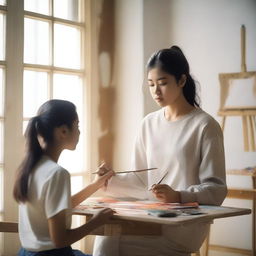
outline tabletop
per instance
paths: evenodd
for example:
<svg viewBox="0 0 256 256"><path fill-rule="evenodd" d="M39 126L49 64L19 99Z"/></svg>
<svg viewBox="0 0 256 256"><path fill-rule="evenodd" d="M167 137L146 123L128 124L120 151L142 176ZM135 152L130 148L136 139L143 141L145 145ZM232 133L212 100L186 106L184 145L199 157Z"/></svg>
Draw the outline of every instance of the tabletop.
<svg viewBox="0 0 256 256"><path fill-rule="evenodd" d="M196 209L187 209L173 210L178 213L176 217L157 217L146 214L133 214L132 211L124 213L118 213L114 214L110 221L106 224L93 232L92 234L103 235L160 235L162 225L167 225L172 226L183 225L196 222L211 222L215 219L222 218L245 215L252 213L250 209L218 206L201 205ZM96 210L88 208L89 209L74 209L72 214L86 216L88 221L92 217Z"/></svg>

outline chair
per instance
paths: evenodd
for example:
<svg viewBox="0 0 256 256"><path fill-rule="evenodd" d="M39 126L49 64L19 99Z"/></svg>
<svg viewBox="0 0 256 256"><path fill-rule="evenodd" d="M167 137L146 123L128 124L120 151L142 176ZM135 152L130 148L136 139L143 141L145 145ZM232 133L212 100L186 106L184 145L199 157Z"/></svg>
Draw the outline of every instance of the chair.
<svg viewBox="0 0 256 256"><path fill-rule="evenodd" d="M18 223L16 222L7 222L3 221L5 222L0 221L0 232L16 233L18 232Z"/></svg>

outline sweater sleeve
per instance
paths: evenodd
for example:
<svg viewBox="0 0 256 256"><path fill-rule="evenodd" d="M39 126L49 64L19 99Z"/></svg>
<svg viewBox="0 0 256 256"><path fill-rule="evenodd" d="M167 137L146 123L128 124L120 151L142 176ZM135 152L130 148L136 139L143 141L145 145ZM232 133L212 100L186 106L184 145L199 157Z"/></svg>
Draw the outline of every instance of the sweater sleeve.
<svg viewBox="0 0 256 256"><path fill-rule="evenodd" d="M199 178L199 184L195 185L192 185L185 190L181 191L181 200L183 203L196 201L200 204L221 205L226 196L227 192L226 182L225 167L224 147L223 142L223 135L221 129L219 125L215 120L211 120L204 128L202 133L201 140L200 153L201 157L201 161L198 174Z"/></svg>

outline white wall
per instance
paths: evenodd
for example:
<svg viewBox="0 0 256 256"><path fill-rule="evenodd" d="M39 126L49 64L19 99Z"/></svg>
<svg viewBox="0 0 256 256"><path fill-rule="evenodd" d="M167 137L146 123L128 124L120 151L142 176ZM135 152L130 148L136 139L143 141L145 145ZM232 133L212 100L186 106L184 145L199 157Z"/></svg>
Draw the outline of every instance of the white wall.
<svg viewBox="0 0 256 256"><path fill-rule="evenodd" d="M144 74L147 61L152 54L154 52L160 49L165 48L170 48L170 25L169 21L170 11L170 0L143 0L144 7L143 24L143 52L144 70ZM144 105L143 106L143 111L144 115L145 115L160 108L153 101L151 96L149 92L146 80L145 80L143 86L144 99L143 100ZM146 76L144 75L144 80Z"/></svg>
<svg viewBox="0 0 256 256"><path fill-rule="evenodd" d="M126 169L130 167L130 159L136 133L140 122L143 116L142 111L142 107L143 103L142 99L143 67L143 6L142 1L132 0L118 0L116 3L116 33L115 72L115 76L114 81L116 93L115 98L115 123L114 168L117 170Z"/></svg>

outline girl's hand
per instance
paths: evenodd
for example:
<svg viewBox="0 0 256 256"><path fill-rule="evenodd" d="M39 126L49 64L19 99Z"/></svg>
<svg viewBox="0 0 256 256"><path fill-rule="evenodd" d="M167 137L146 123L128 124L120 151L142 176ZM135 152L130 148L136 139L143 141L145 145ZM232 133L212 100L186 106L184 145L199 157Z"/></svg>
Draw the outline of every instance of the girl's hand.
<svg viewBox="0 0 256 256"><path fill-rule="evenodd" d="M152 186L152 191L155 197L162 202L167 203L173 203L180 202L180 192L174 190L169 186L165 184L157 184Z"/></svg>
<svg viewBox="0 0 256 256"><path fill-rule="evenodd" d="M92 220L99 226L105 224L111 217L116 212L110 208L104 208L98 211L98 212L94 214L91 220Z"/></svg>
<svg viewBox="0 0 256 256"><path fill-rule="evenodd" d="M115 176L115 172L109 169L105 163L104 163L100 165L95 176L94 183L98 186L96 187L101 188L103 186L107 187L108 181L114 174Z"/></svg>

